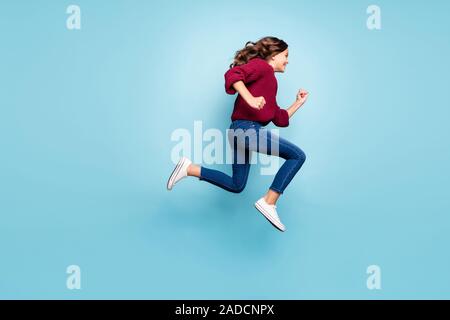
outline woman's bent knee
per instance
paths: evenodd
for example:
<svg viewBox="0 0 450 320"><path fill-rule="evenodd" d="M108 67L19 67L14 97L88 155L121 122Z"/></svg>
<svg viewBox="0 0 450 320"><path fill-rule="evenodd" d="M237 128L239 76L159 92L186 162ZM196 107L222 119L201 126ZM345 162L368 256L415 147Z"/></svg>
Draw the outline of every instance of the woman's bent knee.
<svg viewBox="0 0 450 320"><path fill-rule="evenodd" d="M295 147L295 152L294 159L296 159L301 163L303 164L304 163L306 159L306 155L303 150L297 147L296 149Z"/></svg>
<svg viewBox="0 0 450 320"><path fill-rule="evenodd" d="M241 193L245 188L245 186L241 187L235 189L235 193Z"/></svg>
<svg viewBox="0 0 450 320"><path fill-rule="evenodd" d="M241 193L245 188L245 184L240 184L242 185L234 185L231 190L231 192L236 193Z"/></svg>

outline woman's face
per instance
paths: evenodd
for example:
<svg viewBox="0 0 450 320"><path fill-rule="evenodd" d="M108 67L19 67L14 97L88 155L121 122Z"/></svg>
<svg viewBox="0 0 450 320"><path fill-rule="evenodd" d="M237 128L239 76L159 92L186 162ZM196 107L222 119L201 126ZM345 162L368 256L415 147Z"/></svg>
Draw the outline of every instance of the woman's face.
<svg viewBox="0 0 450 320"><path fill-rule="evenodd" d="M288 64L288 49L286 49L286 50L282 52L275 55L276 56L271 57L269 62L272 66L274 68L274 72L284 72L287 64Z"/></svg>

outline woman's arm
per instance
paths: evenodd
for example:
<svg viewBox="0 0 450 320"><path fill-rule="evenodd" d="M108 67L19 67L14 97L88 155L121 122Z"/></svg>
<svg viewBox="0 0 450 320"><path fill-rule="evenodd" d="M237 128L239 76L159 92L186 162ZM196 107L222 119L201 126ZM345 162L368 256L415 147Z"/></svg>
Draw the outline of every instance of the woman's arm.
<svg viewBox="0 0 450 320"><path fill-rule="evenodd" d="M300 89L297 95L297 98L295 102L288 108L285 110L288 112L289 118L291 118L299 108L303 106L307 99L309 94L310 93L303 89Z"/></svg>
<svg viewBox="0 0 450 320"><path fill-rule="evenodd" d="M233 87L239 94L250 106L254 108L259 109L263 108L266 102L264 98L265 97L255 97L251 94L242 80L238 81L233 84Z"/></svg>
<svg viewBox="0 0 450 320"><path fill-rule="evenodd" d="M250 106L257 109L261 109L265 105L266 101L265 101L264 97L254 97L249 91L243 81L236 81L232 86ZM303 89L300 89L297 95L296 101L288 108L285 110L288 112L289 118L293 116L296 111L305 103L310 93Z"/></svg>

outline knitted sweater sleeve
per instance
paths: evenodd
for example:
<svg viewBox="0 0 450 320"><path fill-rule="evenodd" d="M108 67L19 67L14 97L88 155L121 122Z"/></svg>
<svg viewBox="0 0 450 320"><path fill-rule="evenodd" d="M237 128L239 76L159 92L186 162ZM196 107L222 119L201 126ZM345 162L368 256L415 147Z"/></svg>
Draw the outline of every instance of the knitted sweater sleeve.
<svg viewBox="0 0 450 320"><path fill-rule="evenodd" d="M280 108L277 104L277 110L276 110L274 118L273 117L272 121L276 126L281 127L288 127L289 125L289 115L286 109L284 109Z"/></svg>
<svg viewBox="0 0 450 320"><path fill-rule="evenodd" d="M250 61L247 63L242 65L236 66L230 69L226 72L224 76L225 80L225 90L227 94L233 95L237 92L233 87L234 83L242 80L245 84L250 83L258 79L262 75L262 71L260 66L256 62Z"/></svg>

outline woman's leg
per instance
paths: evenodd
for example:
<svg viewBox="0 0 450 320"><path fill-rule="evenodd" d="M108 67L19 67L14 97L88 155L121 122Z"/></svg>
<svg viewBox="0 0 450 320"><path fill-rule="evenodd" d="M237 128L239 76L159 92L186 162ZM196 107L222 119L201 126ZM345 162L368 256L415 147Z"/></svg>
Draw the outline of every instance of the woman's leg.
<svg viewBox="0 0 450 320"><path fill-rule="evenodd" d="M280 196L280 193L276 192L271 189L270 188L264 197L265 201L269 204L274 205L276 204Z"/></svg>
<svg viewBox="0 0 450 320"><path fill-rule="evenodd" d="M201 170L200 166L193 164L192 164L187 168L187 172L188 176L200 177Z"/></svg>
<svg viewBox="0 0 450 320"><path fill-rule="evenodd" d="M286 160L277 173L265 197L266 202L270 204L276 204L279 197L284 191L295 175L302 166L305 161L306 157L305 153L297 146L285 139L280 137L265 129L259 129L258 142L256 151L270 155L276 155ZM265 139L265 146L262 142L261 139ZM266 147L261 148L262 144Z"/></svg>
<svg viewBox="0 0 450 320"><path fill-rule="evenodd" d="M243 191L247 183L250 166L250 164L232 164L233 172L232 177L220 171L203 167L203 165L200 169L200 174L199 179L210 183L230 192L239 193Z"/></svg>
<svg viewBox="0 0 450 320"><path fill-rule="evenodd" d="M232 176L230 176L220 171L194 165L188 168L188 174L198 177L201 180L206 181L230 192L239 193L243 191L246 185L249 176L251 152L246 149L242 144L234 143L233 153Z"/></svg>

